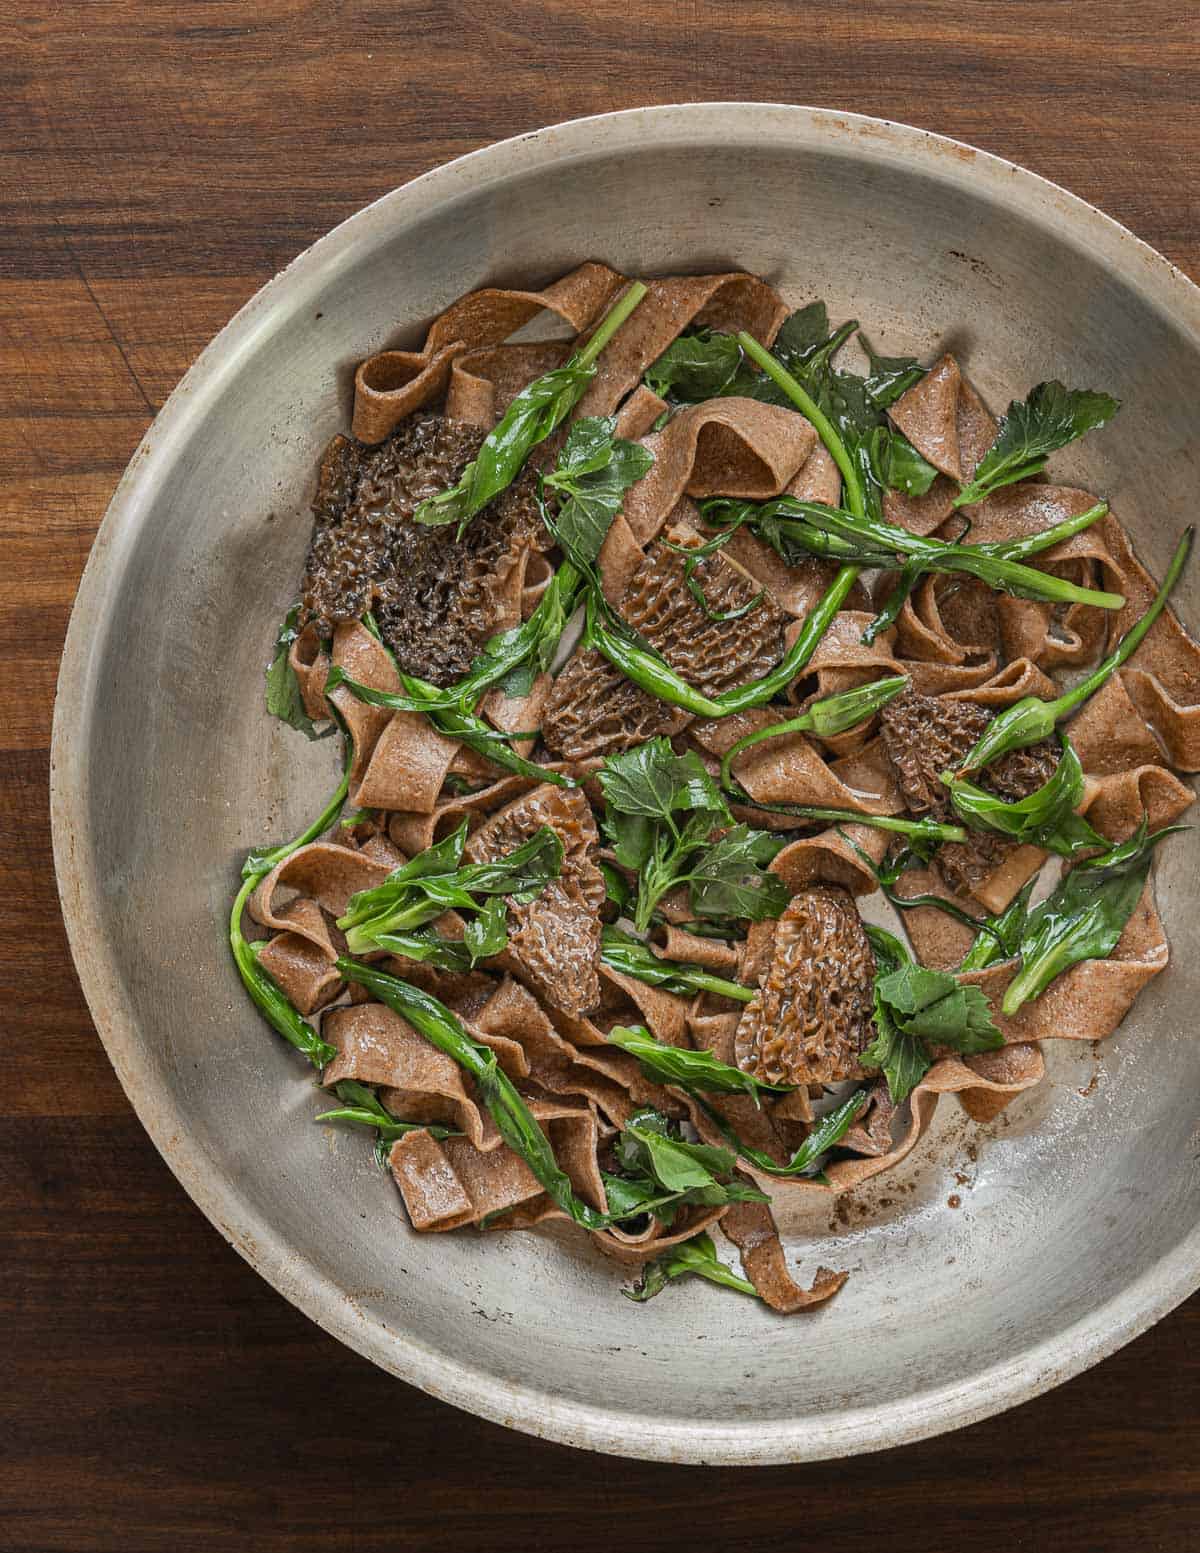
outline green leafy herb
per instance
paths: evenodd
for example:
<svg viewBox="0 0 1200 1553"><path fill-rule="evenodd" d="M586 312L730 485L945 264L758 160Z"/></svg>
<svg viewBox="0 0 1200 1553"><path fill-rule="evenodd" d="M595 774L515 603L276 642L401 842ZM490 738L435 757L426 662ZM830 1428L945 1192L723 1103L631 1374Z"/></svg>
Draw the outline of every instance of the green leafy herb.
<svg viewBox="0 0 1200 1553"><path fill-rule="evenodd" d="M706 770L695 750L677 757L665 737L657 737L633 749L607 757L600 774L600 781L607 803L624 813L667 821L677 812L691 810L705 811L728 818L727 808L716 783Z"/></svg>
<svg viewBox="0 0 1200 1553"><path fill-rule="evenodd" d="M866 390L873 403L880 409L886 409L926 375L926 370L912 357L883 357L875 353L865 335L860 332L857 339L868 357L869 369L866 380Z"/></svg>
<svg viewBox="0 0 1200 1553"><path fill-rule="evenodd" d="M665 959L654 953L644 941L615 927L605 926L602 933L601 959L612 969L646 983L683 996L705 991L744 1002L751 1001L753 989L713 974L702 967Z"/></svg>
<svg viewBox="0 0 1200 1553"><path fill-rule="evenodd" d="M807 1177L816 1179L820 1174L823 1157L839 1143L865 1110L869 1102L869 1094L865 1088L860 1088L814 1123L808 1136L786 1164L781 1164L769 1155L744 1143L724 1117L706 1102L697 1090L692 1091L708 1116L738 1155L762 1173L781 1178ZM687 1088L686 1083L677 1086Z"/></svg>
<svg viewBox="0 0 1200 1553"><path fill-rule="evenodd" d="M653 463L653 455L637 443L614 437L615 419L590 417L573 423L553 472L544 477L544 487L554 492L560 503L553 529L567 555L593 563L598 557L609 529L629 487L645 475Z"/></svg>
<svg viewBox="0 0 1200 1553"><path fill-rule="evenodd" d="M754 920L779 914L788 899L783 883L764 869L783 844L771 835L732 825L726 802L694 751L677 757L664 737L655 738L631 751L608 756L598 776L608 806L603 826L619 863L639 873L634 925L644 935L660 897L676 885L688 883L692 910L700 917L729 916ZM731 827L715 842L711 834L719 827Z"/></svg>
<svg viewBox="0 0 1200 1553"><path fill-rule="evenodd" d="M613 335L646 295L647 287L640 282L633 282L615 303L585 346L573 353L565 364L534 380L512 400L501 419L484 440L475 458L469 463L455 486L420 503L413 514L416 522L436 525L459 524L459 537L470 520L514 480L534 447L552 434L581 399L596 373L596 360Z"/></svg>
<svg viewBox="0 0 1200 1553"><path fill-rule="evenodd" d="M1002 422L996 440L954 502L957 507L978 501L1000 488L1042 472L1048 456L1091 430L1104 426L1120 409L1119 401L1104 393L1088 390L1069 390L1057 380L1036 385L1024 402L1012 401Z"/></svg>
<svg viewBox="0 0 1200 1553"><path fill-rule="evenodd" d="M504 941L504 908L490 905L479 897L533 898L562 870L563 842L551 827L544 826L502 859L458 866L466 831L466 820L453 834L394 871L380 885L352 896L337 926L346 934L349 951L356 954L383 948L409 955L410 949L397 947L400 935L427 924L451 909L484 915L478 924L468 923L460 949L445 951L443 958L466 952L472 962L498 952ZM447 941L435 939L409 941L414 947L425 941L431 948L424 958L435 959Z"/></svg>
<svg viewBox="0 0 1200 1553"><path fill-rule="evenodd" d="M1006 753L1035 743L1053 733L1057 723L1079 707L1102 687L1133 654L1164 609L1168 598L1183 571L1192 547L1194 528L1189 526L1182 536L1158 591L1149 608L1125 634L1097 668L1078 684L1050 702L1032 696L1023 698L997 715L958 769L963 774L982 769Z"/></svg>
<svg viewBox="0 0 1200 1553"><path fill-rule="evenodd" d="M874 993L876 1037L861 1057L864 1066L882 1069L894 1102L900 1103L912 1092L932 1063L931 1047L946 1047L968 1055L1001 1047L1003 1038L991 1019L987 999L978 987L960 985L953 975L916 964L897 938L884 930L868 925L867 932L878 960Z"/></svg>
<svg viewBox="0 0 1200 1553"><path fill-rule="evenodd" d="M822 738L829 738L846 731L869 718L903 691L909 683L905 675L886 678L816 701L802 714L745 735L729 748L721 761L721 785L726 788L733 787L732 762L747 749L772 738L800 732L811 732Z"/></svg>
<svg viewBox="0 0 1200 1553"><path fill-rule="evenodd" d="M352 1080L343 1080L335 1086L334 1093L343 1103L341 1107L322 1113L314 1119L318 1122L343 1121L376 1129L377 1142L390 1148L392 1142L412 1131L425 1131L438 1140L460 1135L456 1130L439 1124L403 1121L395 1117L385 1108L374 1090Z"/></svg>
<svg viewBox="0 0 1200 1553"><path fill-rule="evenodd" d="M598 861L598 866L604 879L605 885L606 900L617 907L619 911L623 911L633 897L633 891L625 875L611 863L603 859Z"/></svg>
<svg viewBox="0 0 1200 1553"><path fill-rule="evenodd" d="M634 1285L621 1291L627 1298L642 1303L660 1292L669 1281L688 1275L696 1275L716 1284L756 1297L757 1293L752 1283L736 1274L718 1259L713 1241L707 1232L703 1231L691 1239L671 1249L662 1256L646 1264Z"/></svg>
<svg viewBox="0 0 1200 1553"><path fill-rule="evenodd" d="M629 1119L622 1130L615 1152L618 1163L628 1172L646 1171L665 1189L672 1192L706 1191L718 1182L718 1178L732 1176L737 1156L730 1150L709 1145L688 1143L671 1135L666 1119L656 1112L639 1112ZM765 1200L759 1192L758 1200Z"/></svg>
<svg viewBox="0 0 1200 1553"><path fill-rule="evenodd" d="M331 798L319 816L298 836L291 841L274 847L252 851L243 862L241 885L232 904L229 922L229 941L234 960L243 983L252 1000L275 1030L320 1069L336 1055L336 1048L326 1042L298 1012L275 981L261 965L258 957L264 945L247 941L242 930L242 919L249 897L269 872L301 847L318 838L334 824L343 807L348 789L353 749L352 742L347 731L345 763L342 777Z"/></svg>
<svg viewBox="0 0 1200 1553"><path fill-rule="evenodd" d="M643 381L650 390L673 405L696 404L712 398L753 392L756 377L745 365L741 350L735 336L705 329L688 330L678 336L644 375Z"/></svg>
<svg viewBox="0 0 1200 1553"><path fill-rule="evenodd" d="M1168 835L1185 827L1170 827L1149 835L1145 816L1137 832L1125 842L1110 847L1104 854L1074 866L1046 900L1029 912L1019 937L1020 969L1006 991L1001 1008L1005 1016L1014 1014L1025 1002L1040 995L1055 978L1082 960L1106 958L1111 954L1142 893L1151 864L1153 849Z"/></svg>
<svg viewBox="0 0 1200 1553"><path fill-rule="evenodd" d="M886 426L877 426L870 434L866 444L868 450L870 469L875 482L880 488L898 490L911 497L920 497L927 493L938 473L937 469L926 461L901 433Z"/></svg>
<svg viewBox="0 0 1200 1553"><path fill-rule="evenodd" d="M268 712L304 734L310 740L322 739L337 730L332 722L327 730L318 731L305 710L302 691L290 660L290 648L300 633L298 622L301 607L297 604L287 613L276 640L274 653L266 672L266 706Z"/></svg>
<svg viewBox="0 0 1200 1553"><path fill-rule="evenodd" d="M439 689L413 676L399 672L404 694L375 690L350 677L341 666L333 666L326 682L326 694L343 684L358 699L368 704L396 710L424 713L440 732L459 741L503 769L558 786L573 787L576 783L565 775L527 760L517 754L509 741L531 735L501 733L482 719L455 706L447 706Z"/></svg>
<svg viewBox="0 0 1200 1553"><path fill-rule="evenodd" d="M1018 954L1028 915L1029 901L1036 883L1036 874L1022 888L1004 911L987 919L959 966L959 972L984 968L997 961L1012 958Z"/></svg>
<svg viewBox="0 0 1200 1553"><path fill-rule="evenodd" d="M983 789L956 773L943 773L955 811L973 828L999 834L1019 843L1033 845L1068 858L1089 847L1106 847L1108 843L1082 816L1074 812L1084 796L1083 766L1068 739L1060 733L1061 757L1053 774L1038 790L1020 800L1008 801Z"/></svg>
<svg viewBox="0 0 1200 1553"><path fill-rule="evenodd" d="M1107 502L1101 501L1074 517L1068 518L1043 530L1009 540L983 543L973 547L982 554L1000 560L1020 562L1045 551L1086 529L1106 515L1109 509ZM905 561L900 571L896 586L880 612L863 633L863 641L869 644L896 622L906 600L927 570L921 556L914 556Z"/></svg>
<svg viewBox="0 0 1200 1553"><path fill-rule="evenodd" d="M778 916L790 901L790 892L782 879L765 871L765 867L781 849L781 839L772 834L753 830L742 823L726 831L690 863L690 870L685 876L690 882L691 909L701 916L745 918L754 921Z"/></svg>
<svg viewBox="0 0 1200 1553"><path fill-rule="evenodd" d="M461 940L448 938L427 927L408 931L380 931L370 935L369 947L448 970L463 972L471 970L481 961L499 955L507 945L507 906L503 896L495 895L483 900L476 914L465 923Z"/></svg>
<svg viewBox="0 0 1200 1553"><path fill-rule="evenodd" d="M1003 593L1044 602L1087 604L1112 611L1124 606L1122 595L1086 588L1011 559L1003 547L963 544L920 536L880 518L858 516L844 509L782 496L763 505L751 523L753 530L790 562L800 554L812 554L828 559L852 560L858 565L892 569L910 562L922 572L970 575ZM1083 519L1074 518L1054 527L1060 536L1066 528L1076 533Z"/></svg>
<svg viewBox="0 0 1200 1553"><path fill-rule="evenodd" d="M608 1041L637 1057L643 1075L655 1083L674 1086L694 1095L715 1094L746 1094L757 1103L759 1092L782 1092L793 1086L765 1084L737 1068L716 1059L711 1052L677 1047L657 1041L642 1027L617 1026L607 1034Z"/></svg>

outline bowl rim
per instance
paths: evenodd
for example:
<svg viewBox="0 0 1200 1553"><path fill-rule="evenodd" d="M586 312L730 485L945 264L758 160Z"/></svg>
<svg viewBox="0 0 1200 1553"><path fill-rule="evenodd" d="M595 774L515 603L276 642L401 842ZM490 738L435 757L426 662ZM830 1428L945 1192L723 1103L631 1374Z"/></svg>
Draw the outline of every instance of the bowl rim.
<svg viewBox="0 0 1200 1553"><path fill-rule="evenodd" d="M414 219L493 181L525 175L552 163L657 144L775 146L850 154L880 165L916 164L933 179L985 194L1104 258L1200 347L1200 291L1179 269L1109 216L1041 176L987 152L916 127L848 112L796 105L736 101L676 104L629 109L567 121L488 145L432 169L359 210L312 244L254 295L201 353L152 422L116 488L90 553L74 603L58 677L51 746L51 827L58 888L74 963L96 1028L138 1118L189 1196L252 1267L319 1326L383 1368L443 1401L541 1438L624 1456L683 1463L750 1465L826 1459L908 1444L992 1416L1078 1374L1139 1335L1200 1287L1200 1226L1130 1285L1068 1328L965 1381L834 1415L758 1422L672 1420L580 1402L500 1380L372 1319L326 1274L282 1240L224 1172L188 1136L185 1120L140 1040L106 944L91 832L87 751L98 697L96 642L108 602L165 471L187 440L190 422L216 397L269 322L275 305L320 292L363 240L382 242L395 218Z"/></svg>

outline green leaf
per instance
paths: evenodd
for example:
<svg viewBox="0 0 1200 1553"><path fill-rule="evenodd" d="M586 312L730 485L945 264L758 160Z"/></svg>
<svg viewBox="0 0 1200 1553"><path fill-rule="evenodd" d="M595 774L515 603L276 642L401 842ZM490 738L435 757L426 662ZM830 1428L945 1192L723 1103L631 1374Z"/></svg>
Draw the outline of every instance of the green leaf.
<svg viewBox="0 0 1200 1553"><path fill-rule="evenodd" d="M288 612L277 636L273 656L266 672L266 707L268 712L304 734L309 740L317 740L328 736L336 731L336 724L331 722L329 728L319 732L305 711L302 691L290 661L290 648L300 633L298 624L300 609L298 603Z"/></svg>
<svg viewBox="0 0 1200 1553"><path fill-rule="evenodd" d="M653 463L653 455L639 444L614 437L615 418L587 418L575 423L553 472L545 477L544 487L554 491L562 503L551 527L564 550L578 564L584 565L596 562L612 522L621 507L627 488L645 475Z"/></svg>
<svg viewBox="0 0 1200 1553"><path fill-rule="evenodd" d="M885 357L876 355L865 335L861 331L857 337L869 361L869 369L866 379L866 391L873 402L879 409L886 409L926 375L926 370L912 357Z"/></svg>
<svg viewBox="0 0 1200 1553"><path fill-rule="evenodd" d="M753 989L712 974L702 967L669 960L658 956L642 940L615 927L605 926L602 932L601 957L605 964L621 973L680 995L687 996L699 991L706 991L748 1003L753 998Z"/></svg>
<svg viewBox="0 0 1200 1553"><path fill-rule="evenodd" d="M826 345L831 336L826 305L822 300L817 300L794 312L785 320L776 337L772 349L777 358L793 373L809 359L815 351Z"/></svg>
<svg viewBox="0 0 1200 1553"><path fill-rule="evenodd" d="M607 757L598 776L606 802L612 808L626 815L635 815L673 823L674 812L690 810L710 813L717 818L728 818L728 809L716 783L694 750L677 757L665 737L657 737L631 750Z"/></svg>
<svg viewBox="0 0 1200 1553"><path fill-rule="evenodd" d="M642 869L653 856L657 828L653 821L644 815L631 815L609 808L603 817L602 827L613 848L615 858L622 866L636 871Z"/></svg>
<svg viewBox="0 0 1200 1553"><path fill-rule="evenodd" d="M654 1040L644 1028L618 1026L608 1032L606 1040L637 1058L643 1075L655 1083L675 1086L693 1094L744 1094L758 1102L759 1092L777 1093L789 1090L793 1086L765 1084L737 1068L716 1059L711 1052L676 1047Z"/></svg>
<svg viewBox="0 0 1200 1553"><path fill-rule="evenodd" d="M584 347L574 353L563 366L540 376L515 396L455 485L420 503L413 514L415 522L434 525L459 524L459 538L470 520L514 480L534 447L555 432L584 394L596 373L595 361L612 336L647 293L646 285L634 281L613 305Z"/></svg>
<svg viewBox="0 0 1200 1553"><path fill-rule="evenodd" d="M876 995L887 1007L893 1023L907 1034L917 1036L929 1046L946 1046L967 1055L994 1049L1003 1045L1003 1037L992 1022L986 997L977 986L960 985L952 974L934 970L911 962L876 980Z"/></svg>
<svg viewBox="0 0 1200 1553"><path fill-rule="evenodd" d="M898 1105L907 1098L931 1066L931 1060L920 1038L901 1029L896 1022L890 1006L880 993L880 981L913 962L903 942L886 930L867 924L866 931L876 957L877 971L874 992L873 1016L876 1032L874 1040L862 1053L860 1060L864 1068L878 1068L883 1072L893 1101Z"/></svg>
<svg viewBox="0 0 1200 1553"><path fill-rule="evenodd" d="M1107 958L1113 951L1142 893L1149 872L1154 848L1168 835L1185 827L1170 827L1148 835L1145 816L1136 833L1125 842L1109 847L1106 853L1072 867L1051 895L1028 914L1020 940L1021 968L1006 991L1002 1006L1005 1015L1014 1014L1025 1002L1040 995L1057 976L1083 960Z"/></svg>
<svg viewBox="0 0 1200 1553"><path fill-rule="evenodd" d="M1028 914L1028 904L1037 879L1036 874L1022 888L1002 913L986 918L986 928L978 933L959 966L959 972L983 968L999 960L1015 957L1018 953Z"/></svg>
<svg viewBox="0 0 1200 1553"><path fill-rule="evenodd" d="M735 336L703 329L686 331L677 337L645 374L643 380L649 389L673 405L695 404L713 398L750 392L756 377L744 363L741 350Z"/></svg>
<svg viewBox="0 0 1200 1553"><path fill-rule="evenodd" d="M739 824L726 832L691 865L689 874L691 909L699 916L720 916L743 917L755 921L779 916L791 897L787 887L778 876L766 872L764 865L772 860L784 843L776 836Z"/></svg>
<svg viewBox="0 0 1200 1553"><path fill-rule="evenodd" d="M485 947L496 941L503 924L503 910L483 903L478 897L510 896L516 901L531 900L562 870L563 842L551 827L542 825L535 834L503 858L447 870L445 863L455 848L441 842L442 855L419 872L409 872L429 856L427 852L397 870L379 886L351 897L346 914L337 921L353 954L389 947L382 940L424 925L450 909L484 914L484 922L470 930L471 936L463 942L476 960L499 951Z"/></svg>
<svg viewBox="0 0 1200 1553"><path fill-rule="evenodd" d="M643 1162L666 1190L682 1192L716 1185L718 1177L731 1175L736 1163L736 1157L731 1150L700 1144L685 1143L663 1135L653 1128L642 1126L632 1119L623 1130L623 1138L635 1140L643 1152Z"/></svg>
<svg viewBox="0 0 1200 1553"><path fill-rule="evenodd" d="M953 975L916 964L898 939L887 931L870 926L866 928L878 962L873 1002L876 1037L861 1057L864 1066L882 1069L894 1102L899 1103L908 1097L932 1064L931 1047L947 1047L968 1055L1002 1046L1003 1038L992 1022L986 998L976 986L960 986Z"/></svg>
<svg viewBox="0 0 1200 1553"><path fill-rule="evenodd" d="M878 428L872 446L873 462L883 486L900 491L912 498L926 495L938 473L937 469L925 460L922 456L903 435L894 429Z"/></svg>
<svg viewBox="0 0 1200 1553"><path fill-rule="evenodd" d="M999 834L1021 844L1034 845L1068 858L1092 846L1106 847L1109 843L1082 817L1074 812L1084 795L1084 777L1080 760L1066 736L1060 734L1061 757L1052 776L1039 788L1021 800L1008 801L951 772L941 774L957 814L974 828Z"/></svg>
<svg viewBox="0 0 1200 1553"><path fill-rule="evenodd" d="M959 506L979 501L995 490L1041 472L1050 453L1058 450L1092 430L1102 427L1119 411L1120 402L1108 394L1091 390L1068 390L1061 382L1054 380L1037 385L1023 402L1013 401L1001 424L996 441L980 463L969 483L960 492L954 505Z"/></svg>
<svg viewBox="0 0 1200 1553"><path fill-rule="evenodd" d="M645 1265L634 1285L621 1291L626 1297L637 1302L643 1302L660 1292L669 1281L691 1274L757 1298L757 1292L752 1283L736 1274L717 1258L714 1244L707 1232L703 1232L669 1251L663 1256Z"/></svg>
<svg viewBox="0 0 1200 1553"><path fill-rule="evenodd" d="M495 895L489 898L480 913L465 923L463 941L469 953L472 967L480 961L500 954L507 944L507 904L503 896Z"/></svg>
<svg viewBox="0 0 1200 1553"><path fill-rule="evenodd" d="M380 1143L389 1143L411 1131L425 1131L438 1140L462 1135L454 1129L439 1124L403 1121L393 1116L383 1105L375 1091L352 1080L343 1080L336 1085L334 1092L343 1103L342 1107L322 1113L314 1119L318 1122L343 1121L376 1129Z"/></svg>
<svg viewBox="0 0 1200 1553"><path fill-rule="evenodd" d="M378 914L406 896L414 882L428 876L452 874L459 867L468 832L468 821L464 818L456 829L396 869L378 886L353 894L348 901L345 913L338 920L338 927L344 931Z"/></svg>

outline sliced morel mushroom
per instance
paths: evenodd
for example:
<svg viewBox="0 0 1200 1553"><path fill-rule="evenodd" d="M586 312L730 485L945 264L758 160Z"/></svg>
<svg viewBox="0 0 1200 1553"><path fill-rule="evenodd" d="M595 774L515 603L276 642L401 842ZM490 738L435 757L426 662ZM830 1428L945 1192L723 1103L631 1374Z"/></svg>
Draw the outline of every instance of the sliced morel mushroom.
<svg viewBox="0 0 1200 1553"><path fill-rule="evenodd" d="M537 512L532 475L522 476L475 519L459 543L453 526L435 527L413 523L412 514L421 501L454 483L478 449L483 435L479 428L429 413L410 416L380 447L362 448L344 438L334 439L322 462L314 508L315 525L302 592L305 614L326 635L338 621L356 619L373 607L383 636L405 670L443 686L462 676L489 637L516 622L524 563L532 549L549 547L550 540Z"/></svg>
<svg viewBox="0 0 1200 1553"><path fill-rule="evenodd" d="M914 816L953 822L954 813L948 790L940 778L940 773L958 766L980 738L995 714L966 701L921 695L911 690L887 705L880 713L881 736L908 810ZM966 842L942 845L936 856L938 868L949 887L961 894L970 894L998 867L1015 844L997 835L974 831ZM1049 739L1003 756L979 774L979 784L1003 798L1018 799L1028 796L1047 781L1057 767L1058 745Z"/></svg>
<svg viewBox="0 0 1200 1553"><path fill-rule="evenodd" d="M472 861L491 861L512 851L544 825L550 826L563 842L564 858L561 872L530 903L508 902L508 950L533 990L565 1012L577 1016L595 1008L601 995L598 973L601 926L600 912L605 899L605 883L593 857L599 841L592 810L580 789L566 790L547 784L526 793L497 812L469 838L465 851Z"/></svg>
<svg viewBox="0 0 1200 1553"><path fill-rule="evenodd" d="M658 542L648 552L619 603L622 618L688 682L706 695L715 695L761 677L779 662L784 652L783 632L787 618L742 569L719 552L696 563L691 580L706 602L702 604L686 582L686 557ZM689 714L660 701L632 684L595 651L578 651L556 681L543 720L543 737L548 749L573 760L629 749L656 735L678 733L691 719ZM702 539L690 528L673 528L667 536L673 544L699 545ZM745 610L737 619L719 618Z"/></svg>
<svg viewBox="0 0 1200 1553"><path fill-rule="evenodd" d="M772 959L738 1025L735 1038L736 1065L764 1082L796 1085L833 1083L862 1075L860 1055L874 1038L873 1013L874 955L852 896L838 885L812 885L797 893L779 920L775 933Z"/></svg>

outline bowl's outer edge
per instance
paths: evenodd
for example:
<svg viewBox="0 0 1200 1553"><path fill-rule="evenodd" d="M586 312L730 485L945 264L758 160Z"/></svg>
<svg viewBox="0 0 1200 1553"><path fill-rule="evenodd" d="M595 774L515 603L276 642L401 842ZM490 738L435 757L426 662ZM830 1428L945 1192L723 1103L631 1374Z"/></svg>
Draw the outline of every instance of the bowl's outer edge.
<svg viewBox="0 0 1200 1553"><path fill-rule="evenodd" d="M252 1266L320 1326L379 1365L437 1397L494 1421L561 1443L640 1458L688 1463L765 1464L830 1458L905 1444L991 1416L1050 1388L1106 1357L1161 1318L1200 1286L1200 1229L1119 1295L1062 1334L960 1385L931 1390L884 1408L771 1424L686 1425L569 1402L532 1390L503 1386L400 1333L382 1331L368 1323L345 1294L287 1247L186 1134L184 1119L146 1061L107 958L89 835L87 749L95 686L89 644L155 486L156 466L186 439L189 419L219 388L268 321L284 287L317 292L355 244L402 209L414 215L483 184L569 157L636 146L649 136L668 144L718 136L730 144L852 148L867 161L918 160L926 174L989 194L1020 212L1057 223L1098 253L1200 345L1200 291L1176 267L1114 220L1052 182L995 156L917 128L849 113L783 104L701 103L628 110L566 122L491 145L432 170L354 214L299 256L250 300L202 353L154 420L116 489L85 568L71 617L58 680L51 749L51 820L56 873L74 963L98 1030L129 1100L167 1163L197 1205Z"/></svg>

